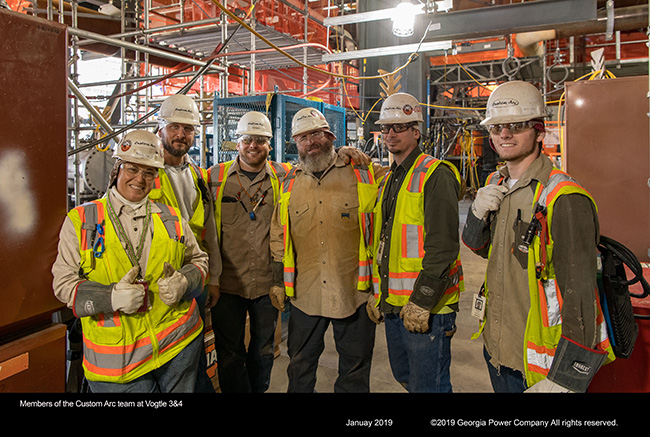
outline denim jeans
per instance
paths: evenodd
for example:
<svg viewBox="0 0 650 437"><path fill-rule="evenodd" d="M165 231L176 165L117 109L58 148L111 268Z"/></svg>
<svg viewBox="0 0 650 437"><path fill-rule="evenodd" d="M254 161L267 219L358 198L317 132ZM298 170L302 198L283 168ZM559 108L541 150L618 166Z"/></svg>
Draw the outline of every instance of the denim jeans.
<svg viewBox="0 0 650 437"><path fill-rule="evenodd" d="M332 325L335 345L339 357L338 368L338 376L335 382L334 393L365 393L369 392L371 364L375 340L376 324L368 317L365 305L361 305L353 315L343 319L336 319L307 315L293 306L290 309L288 336L288 353L290 360L287 370L289 382L288 392L313 393L315 389L318 364L319 358L325 348L324 336L330 324Z"/></svg>
<svg viewBox="0 0 650 437"><path fill-rule="evenodd" d="M499 366L499 368L494 367L490 362L491 357L484 346L483 351L485 360L487 364L489 374L494 393L522 393L528 388L523 373L519 371L503 366Z"/></svg>
<svg viewBox="0 0 650 437"><path fill-rule="evenodd" d="M211 308L212 326L215 337L215 349L217 353L217 366L220 388L223 393L264 393L269 386L274 357L275 333L278 317L278 310L272 305L268 295L255 299L247 299L233 294L221 293L216 305ZM247 313L250 321L250 339L247 350L245 342L246 325Z"/></svg>
<svg viewBox="0 0 650 437"><path fill-rule="evenodd" d="M452 392L450 375L451 355L451 339L456 330L456 312L445 314L435 314L430 317L430 329L425 333L414 333L407 331L398 314L385 314L386 334L390 366L395 379L411 393L441 393Z"/></svg>
<svg viewBox="0 0 650 437"><path fill-rule="evenodd" d="M161 367L150 372L128 383L119 383L88 381L91 393L194 393L200 354L204 354L204 341L203 336L199 335L185 348L176 356Z"/></svg>

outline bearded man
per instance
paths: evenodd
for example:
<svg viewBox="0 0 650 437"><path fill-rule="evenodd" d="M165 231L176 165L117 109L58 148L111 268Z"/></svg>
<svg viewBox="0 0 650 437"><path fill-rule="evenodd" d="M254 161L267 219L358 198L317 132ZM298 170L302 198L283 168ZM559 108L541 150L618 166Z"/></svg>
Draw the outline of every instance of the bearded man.
<svg viewBox="0 0 650 437"><path fill-rule="evenodd" d="M368 316L365 305L372 291L370 221L378 190L377 179L385 171L378 167L358 165L353 158L349 163L336 153L333 144L336 138L323 114L314 108L302 108L292 119L292 136L298 147L299 164L288 172L283 182L280 200L276 206L271 226L271 251L274 263L274 286L271 291L271 298L282 309L287 298L290 306L288 333L288 352L290 359L288 367L288 392L314 392L318 360L324 349L323 335L331 324L339 357L339 372L334 388L334 392L369 392L369 380L376 325Z"/></svg>

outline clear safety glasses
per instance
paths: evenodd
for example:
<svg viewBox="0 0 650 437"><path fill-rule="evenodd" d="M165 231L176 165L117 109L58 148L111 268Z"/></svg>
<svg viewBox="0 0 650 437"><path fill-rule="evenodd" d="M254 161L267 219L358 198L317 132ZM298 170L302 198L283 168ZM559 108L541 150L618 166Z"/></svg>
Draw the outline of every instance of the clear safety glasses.
<svg viewBox="0 0 650 437"><path fill-rule="evenodd" d="M496 124L488 126L489 133L496 135L500 134L504 128L513 134L517 134L535 126L539 122L529 121L525 121L521 122L510 123L500 124Z"/></svg>
<svg viewBox="0 0 650 437"><path fill-rule="evenodd" d="M257 145L263 145L269 143L269 138L262 136L257 136L245 135L241 137L239 141L240 141L247 146L251 145L253 142Z"/></svg>
<svg viewBox="0 0 650 437"><path fill-rule="evenodd" d="M159 172L149 169L143 169L132 166L124 163L121 167L129 177L134 178L138 176L138 175L142 175L143 179L147 182L151 182L155 179Z"/></svg>
<svg viewBox="0 0 650 437"><path fill-rule="evenodd" d="M299 137L298 136L297 143L301 144L305 143L310 139L313 141L323 138L323 137L325 133L324 131L317 131L309 133L308 133Z"/></svg>

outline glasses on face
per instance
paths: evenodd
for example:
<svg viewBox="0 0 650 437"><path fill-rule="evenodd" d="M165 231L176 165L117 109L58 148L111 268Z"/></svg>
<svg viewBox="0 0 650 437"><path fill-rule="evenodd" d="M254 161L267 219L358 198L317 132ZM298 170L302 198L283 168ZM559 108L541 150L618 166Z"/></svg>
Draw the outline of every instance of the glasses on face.
<svg viewBox="0 0 650 437"><path fill-rule="evenodd" d="M134 178L138 176L138 175L142 175L143 179L147 182L151 182L155 179L159 172L149 169L139 168L134 166L122 164L122 168L128 176Z"/></svg>
<svg viewBox="0 0 650 437"><path fill-rule="evenodd" d="M490 125L488 127L489 133L496 135L500 134L504 128L509 130L508 131L513 134L517 134L522 132L534 126L535 123L531 121L523 121L525 122L520 122L500 124Z"/></svg>
<svg viewBox="0 0 650 437"><path fill-rule="evenodd" d="M387 134L389 133L391 129L396 133L400 133L404 132L415 125L414 123L399 123L397 124L384 124L380 126L380 130L382 134Z"/></svg>
<svg viewBox="0 0 650 437"><path fill-rule="evenodd" d="M298 136L297 143L301 144L306 142L309 140L315 141L316 140L323 138L323 137L325 133L324 131L317 131L309 133L308 133L299 137Z"/></svg>
<svg viewBox="0 0 650 437"><path fill-rule="evenodd" d="M240 141L247 146L248 146L254 142L255 142L256 145L263 145L269 143L269 139L267 137L259 136L253 136L247 135L242 137L241 136Z"/></svg>
<svg viewBox="0 0 650 437"><path fill-rule="evenodd" d="M182 130L184 134L189 135L194 135L196 131L196 127L189 125L183 125L176 123L171 123L166 126L171 132L176 133Z"/></svg>

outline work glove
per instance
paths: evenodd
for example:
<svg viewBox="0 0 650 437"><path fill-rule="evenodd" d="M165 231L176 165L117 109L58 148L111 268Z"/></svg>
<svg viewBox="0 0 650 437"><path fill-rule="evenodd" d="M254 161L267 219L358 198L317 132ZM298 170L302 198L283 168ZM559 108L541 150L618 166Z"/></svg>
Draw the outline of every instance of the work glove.
<svg viewBox="0 0 650 437"><path fill-rule="evenodd" d="M525 393L575 393L570 390L546 378L545 378L526 390L525 389Z"/></svg>
<svg viewBox="0 0 650 437"><path fill-rule="evenodd" d="M272 305L280 311L284 311L285 307L286 294L284 286L273 285L270 290L269 296L271 301Z"/></svg>
<svg viewBox="0 0 650 437"><path fill-rule="evenodd" d="M490 212L498 210L501 202L508 190L508 187L501 185L489 184L484 187L479 189L471 208L472 213L478 218L483 220L487 218Z"/></svg>
<svg viewBox="0 0 650 437"><path fill-rule="evenodd" d="M412 302L408 302L402 309L400 312L400 317L403 321L405 327L409 332L418 333L425 333L429 328L429 323L430 311L423 308L417 305Z"/></svg>
<svg viewBox="0 0 650 437"><path fill-rule="evenodd" d="M145 292L145 288L143 284L135 283L140 271L139 266L134 266L126 273L122 279L113 286L111 294L111 303L113 311L120 311L126 314L134 314L141 308L144 302Z"/></svg>
<svg viewBox="0 0 650 437"><path fill-rule="evenodd" d="M371 293L368 299L366 307L367 312L370 319L374 322L379 325L383 320L383 316L378 307L377 306L376 299L373 293Z"/></svg>
<svg viewBox="0 0 650 437"><path fill-rule="evenodd" d="M165 261L163 269L163 278L158 280L159 296L164 303L169 306L174 306L181 300L187 291L189 283L185 275L174 269L172 265Z"/></svg>

